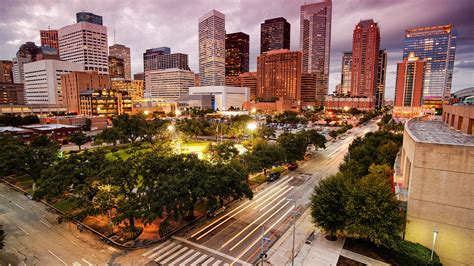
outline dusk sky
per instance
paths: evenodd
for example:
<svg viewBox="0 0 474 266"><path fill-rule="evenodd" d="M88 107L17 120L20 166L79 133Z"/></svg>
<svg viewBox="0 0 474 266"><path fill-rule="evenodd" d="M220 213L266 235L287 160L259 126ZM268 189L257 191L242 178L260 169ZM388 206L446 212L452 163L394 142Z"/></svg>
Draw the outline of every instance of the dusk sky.
<svg viewBox="0 0 474 266"><path fill-rule="evenodd" d="M163 46L171 47L172 52L180 52L189 54L189 63L192 70L198 73L198 18L213 8L225 14L227 33L242 31L250 35L250 70L254 72L260 47L260 24L266 19L283 16L291 23L291 50L299 50L299 12L304 0L189 0L143 0L127 1L105 0L100 1L86 0L65 1L53 0L1 0L0 11L0 59L12 59L21 44L31 40L40 45L39 29L57 29L75 22L75 13L79 11L87 11L103 16L104 25L108 27L109 41L110 46L114 43L113 29L115 23L116 42L130 47L132 55L132 73L143 72L142 54L146 49ZM453 92L474 85L474 0L423 0L419 1L411 0L396 1L392 0L333 0L330 76L329 92L333 92L335 87L340 81L341 57L343 51L351 50L353 29L359 20L373 18L381 28L381 48L387 48L389 58L386 85L386 98L393 98L396 72L396 63L401 61L404 32L407 28L439 25L451 23L458 31L458 41L453 81ZM306 0L307 3L318 2Z"/></svg>

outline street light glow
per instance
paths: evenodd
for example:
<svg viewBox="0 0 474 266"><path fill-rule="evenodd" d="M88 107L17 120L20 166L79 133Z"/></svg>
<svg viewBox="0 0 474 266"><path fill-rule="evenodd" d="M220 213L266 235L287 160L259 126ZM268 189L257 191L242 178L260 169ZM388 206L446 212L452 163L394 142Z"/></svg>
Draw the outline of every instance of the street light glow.
<svg viewBox="0 0 474 266"><path fill-rule="evenodd" d="M349 109L349 107L348 106L344 106L344 111L346 111L346 113Z"/></svg>
<svg viewBox="0 0 474 266"><path fill-rule="evenodd" d="M144 115L148 116L149 112L150 111L146 110L144 111Z"/></svg>
<svg viewBox="0 0 474 266"><path fill-rule="evenodd" d="M180 116L181 115L181 111L180 110L176 110L175 113L176 116Z"/></svg>
<svg viewBox="0 0 474 266"><path fill-rule="evenodd" d="M247 125L247 129L251 131L253 131L257 128L257 124L255 122L251 122Z"/></svg>
<svg viewBox="0 0 474 266"><path fill-rule="evenodd" d="M175 129L176 128L172 125L168 125L167 128L168 131L174 131Z"/></svg>
<svg viewBox="0 0 474 266"><path fill-rule="evenodd" d="M256 108L252 108L251 111L251 113L256 113L257 109L256 111Z"/></svg>

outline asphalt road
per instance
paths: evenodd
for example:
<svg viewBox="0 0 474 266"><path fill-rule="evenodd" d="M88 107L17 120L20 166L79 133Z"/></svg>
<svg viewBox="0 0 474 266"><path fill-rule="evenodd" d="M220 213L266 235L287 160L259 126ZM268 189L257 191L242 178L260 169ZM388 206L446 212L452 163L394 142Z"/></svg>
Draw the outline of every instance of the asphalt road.
<svg viewBox="0 0 474 266"><path fill-rule="evenodd" d="M336 173L347 151L349 145L355 137L364 135L368 132L377 130L377 123L373 122L368 125L352 129L346 136L339 140L329 144L325 150L320 150L316 156L304 163L296 170L274 182L269 184L263 189L255 194L253 200L243 200L234 204L222 214L189 231L177 235L164 243L146 250L132 252L122 259L129 261L132 257L137 265L143 264L156 265L248 265L257 261L260 257L263 234L267 240L263 249L267 250L270 244L278 239L291 225L293 214L301 213L309 207L311 194L315 185L324 177Z"/></svg>

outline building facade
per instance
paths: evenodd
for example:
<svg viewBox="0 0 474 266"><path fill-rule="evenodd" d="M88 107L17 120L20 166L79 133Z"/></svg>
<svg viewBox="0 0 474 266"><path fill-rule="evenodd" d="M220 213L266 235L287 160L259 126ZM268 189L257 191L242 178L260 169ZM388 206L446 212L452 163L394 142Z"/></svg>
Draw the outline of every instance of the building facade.
<svg viewBox="0 0 474 266"><path fill-rule="evenodd" d="M59 52L61 60L75 62L84 64L85 70L88 71L96 71L102 74L108 74L108 52L107 29L104 25L87 22L81 20L80 22L62 28L58 30L59 48Z"/></svg>
<svg viewBox="0 0 474 266"><path fill-rule="evenodd" d="M86 12L79 12L77 13L76 14L76 19L77 23L82 22L86 22L98 25L103 25L103 20L102 16L97 15L92 13Z"/></svg>
<svg viewBox="0 0 474 266"><path fill-rule="evenodd" d="M199 70L201 86L223 86L225 83L225 39L226 35L225 28L225 15L215 10L212 10L199 19Z"/></svg>
<svg viewBox="0 0 474 266"><path fill-rule="evenodd" d="M109 75L111 79L125 79L125 63L124 59L118 57L112 56L108 56L108 61Z"/></svg>
<svg viewBox="0 0 474 266"><path fill-rule="evenodd" d="M120 44L115 44L109 47L109 56L111 56L125 60L124 61L124 78L128 80L132 80L131 67L131 55L130 48L124 45Z"/></svg>
<svg viewBox="0 0 474 266"><path fill-rule="evenodd" d="M351 85L352 65L352 52L343 52L342 62L341 77L341 94L346 95L350 95Z"/></svg>
<svg viewBox="0 0 474 266"><path fill-rule="evenodd" d="M341 110L346 111L352 108L357 109L361 111L372 111L374 107L373 104L374 104L372 100L368 98L364 97L353 97L339 96L335 96L329 95L324 102L325 109L330 110Z"/></svg>
<svg viewBox="0 0 474 266"><path fill-rule="evenodd" d="M213 109L220 111L225 111L235 109L241 110L243 106L244 102L249 101L250 96L250 92L249 88L241 87L215 86L206 86L202 87L189 87L189 95L213 95L213 101L212 105Z"/></svg>
<svg viewBox="0 0 474 266"><path fill-rule="evenodd" d="M149 49L144 55L144 67L145 71L170 69L171 68L176 68L184 70L190 70L188 63L188 55L181 53L164 53L161 51L152 51L155 49Z"/></svg>
<svg viewBox="0 0 474 266"><path fill-rule="evenodd" d="M66 105L68 113L75 113L80 114L80 94L81 92L93 89L104 90L110 90L111 86L110 84L110 80L108 75L98 74L98 72L84 71L73 71L75 72L68 73L61 75L61 83L65 96L65 100L64 104Z"/></svg>
<svg viewBox="0 0 474 266"><path fill-rule="evenodd" d="M66 61L52 60L42 60L29 63L24 65L25 85L25 96L27 104L46 104L61 105L66 104L66 97L64 89L61 83L61 75L75 71L84 71L84 64Z"/></svg>
<svg viewBox="0 0 474 266"><path fill-rule="evenodd" d="M8 60L0 60L0 83L13 83L13 62Z"/></svg>
<svg viewBox="0 0 474 266"><path fill-rule="evenodd" d="M132 97L133 100L142 99L144 98L144 81L142 80L111 80L111 90L117 92L127 92L128 95Z"/></svg>
<svg viewBox="0 0 474 266"><path fill-rule="evenodd" d="M249 72L249 35L242 32L238 32L236 33L226 34L225 45L226 52L225 55L225 76L237 76L245 72Z"/></svg>
<svg viewBox="0 0 474 266"><path fill-rule="evenodd" d="M231 87L246 87L250 89L250 100L253 101L256 99L257 85L257 72L244 72L246 73L242 73L238 76L227 76L225 81L225 85Z"/></svg>
<svg viewBox="0 0 474 266"><path fill-rule="evenodd" d="M22 84L7 82L9 83L4 83L0 82L0 105L24 105L25 103L24 90L24 85Z"/></svg>
<svg viewBox="0 0 474 266"><path fill-rule="evenodd" d="M260 54L273 50L290 49L290 35L291 27L285 18L281 17L277 17L279 18L268 19L264 21L261 25L261 33L260 50Z"/></svg>
<svg viewBox="0 0 474 266"><path fill-rule="evenodd" d="M322 100L318 97L317 96L317 92L316 90L318 82L318 74L316 73L302 73L301 80L301 104L303 105L310 106L314 106L318 101L318 104L322 104Z"/></svg>
<svg viewBox="0 0 474 266"><path fill-rule="evenodd" d="M388 57L385 49L381 49L383 50L379 50L378 62L377 67L376 86L376 100L375 107L376 109L380 109L384 106L385 98L385 89L386 73Z"/></svg>
<svg viewBox="0 0 474 266"><path fill-rule="evenodd" d="M426 61L425 74L423 88L423 104L428 107L437 108L441 108L442 104L450 97L455 56L457 33L450 24L446 25L408 29L405 32L403 55L403 59L408 58L410 52L414 52L417 57Z"/></svg>
<svg viewBox="0 0 474 266"><path fill-rule="evenodd" d="M177 100L180 96L188 94L189 88L194 86L194 74L192 71L175 68L171 69L157 70L147 71L145 75L145 97L150 98L159 98L164 99L169 101L173 101Z"/></svg>
<svg viewBox="0 0 474 266"><path fill-rule="evenodd" d="M286 98L298 101L301 101L301 88L302 62L301 64L302 56L300 51L291 51L284 49L282 50L274 50L260 55L257 59L257 89L256 96L257 100L275 100L279 98L286 99Z"/></svg>
<svg viewBox="0 0 474 266"><path fill-rule="evenodd" d="M53 30L47 29L49 30L40 30L41 47L42 46L48 46L54 48L58 51L59 51L58 32L58 30Z"/></svg>
<svg viewBox="0 0 474 266"><path fill-rule="evenodd" d="M406 107L410 108L412 107L416 108L422 107L423 84L425 67L425 61L419 59L414 53L410 53L410 56L401 63L397 63L397 73L395 93L395 98L394 107Z"/></svg>
<svg viewBox="0 0 474 266"><path fill-rule="evenodd" d="M316 77L316 82L314 88L316 96L313 103L322 101L328 92L329 69L330 61L331 30L332 8L332 4L331 0L327 0L323 2L303 5L300 10L300 51L302 51L302 73L311 74ZM306 91L310 89L307 85Z"/></svg>
<svg viewBox="0 0 474 266"><path fill-rule="evenodd" d="M27 42L24 44L22 44L16 54L16 57L12 59L13 69L13 73L14 83L25 83L24 76L24 64L36 61L37 56L39 48L40 47L36 46L34 42Z"/></svg>
<svg viewBox="0 0 474 266"><path fill-rule="evenodd" d="M101 116L112 117L117 115L126 114L132 115L132 99L130 96L120 93L110 91L98 90L88 90L80 93L80 114L88 116Z"/></svg>

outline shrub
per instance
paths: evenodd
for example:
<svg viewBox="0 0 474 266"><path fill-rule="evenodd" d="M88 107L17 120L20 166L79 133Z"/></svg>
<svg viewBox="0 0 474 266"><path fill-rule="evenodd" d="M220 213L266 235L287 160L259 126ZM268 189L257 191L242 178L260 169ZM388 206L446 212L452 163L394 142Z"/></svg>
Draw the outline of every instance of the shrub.
<svg viewBox="0 0 474 266"><path fill-rule="evenodd" d="M420 244L407 241L400 240L397 245L396 249L394 253L395 259L402 265L441 265L439 257L435 253L433 257L433 261L431 261L431 250L425 247Z"/></svg>

